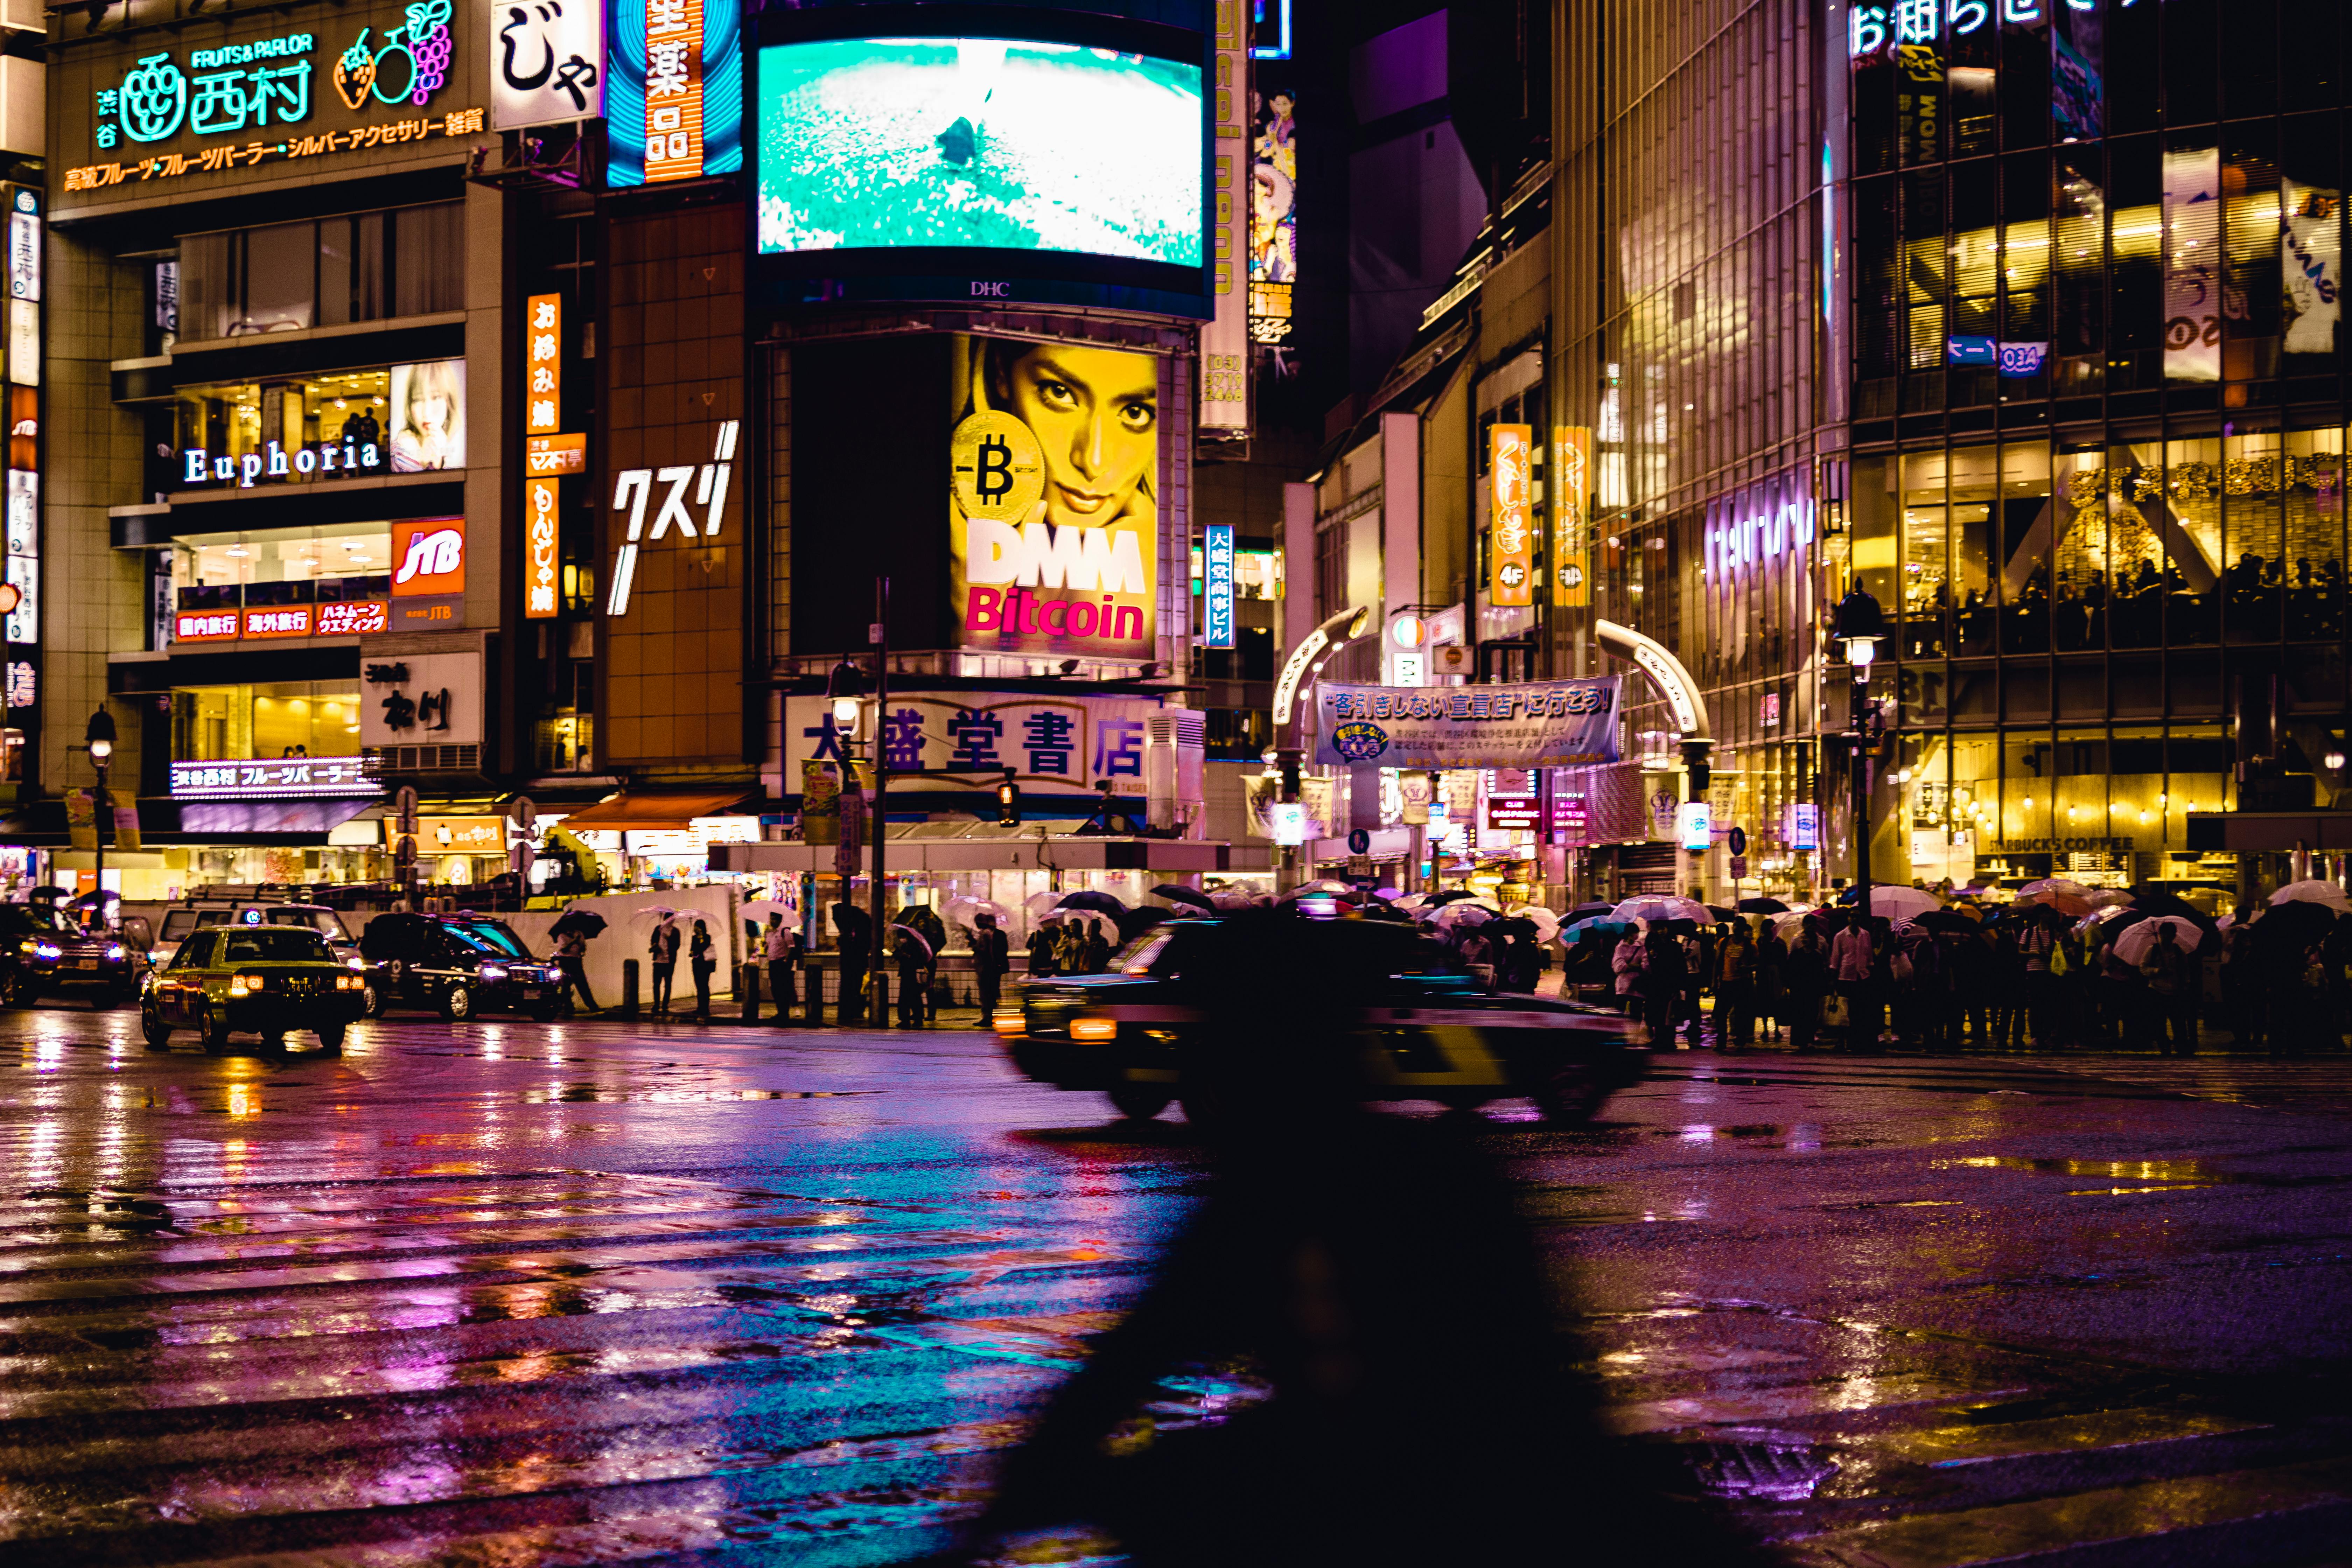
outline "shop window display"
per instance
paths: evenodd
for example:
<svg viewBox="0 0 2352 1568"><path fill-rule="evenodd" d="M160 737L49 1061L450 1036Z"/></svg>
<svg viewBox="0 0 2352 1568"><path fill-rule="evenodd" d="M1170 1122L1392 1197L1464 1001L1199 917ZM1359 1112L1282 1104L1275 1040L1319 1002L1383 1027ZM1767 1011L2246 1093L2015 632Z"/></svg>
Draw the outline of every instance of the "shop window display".
<svg viewBox="0 0 2352 1568"><path fill-rule="evenodd" d="M175 541L171 558L174 602L180 611L231 609L241 605L305 605L381 599L390 592L392 565L390 525L378 522L247 533L191 534Z"/></svg>
<svg viewBox="0 0 2352 1568"><path fill-rule="evenodd" d="M176 689L172 695L172 756L174 761L247 760L297 756L349 757L360 752L359 689L328 683L279 683Z"/></svg>

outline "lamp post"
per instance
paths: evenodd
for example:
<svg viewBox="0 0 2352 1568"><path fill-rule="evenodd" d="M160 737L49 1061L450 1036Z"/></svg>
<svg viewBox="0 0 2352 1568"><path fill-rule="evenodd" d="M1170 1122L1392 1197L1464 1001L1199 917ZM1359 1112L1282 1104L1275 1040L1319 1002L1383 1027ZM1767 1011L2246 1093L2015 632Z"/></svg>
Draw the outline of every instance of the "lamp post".
<svg viewBox="0 0 2352 1568"><path fill-rule="evenodd" d="M97 903L101 925L104 920L103 858L113 826L107 780L116 741L116 727L110 715L102 705L94 710L86 729L86 744L96 773L97 784L93 797L94 856Z"/></svg>
<svg viewBox="0 0 2352 1568"><path fill-rule="evenodd" d="M1887 636L1883 608L1872 595L1856 585L1837 606L1830 637L1842 643L1853 672L1851 720L1853 741L1853 823L1856 881L1862 918L1867 921L1871 915L1870 832L1869 726L1867 721L1868 684L1876 645Z"/></svg>

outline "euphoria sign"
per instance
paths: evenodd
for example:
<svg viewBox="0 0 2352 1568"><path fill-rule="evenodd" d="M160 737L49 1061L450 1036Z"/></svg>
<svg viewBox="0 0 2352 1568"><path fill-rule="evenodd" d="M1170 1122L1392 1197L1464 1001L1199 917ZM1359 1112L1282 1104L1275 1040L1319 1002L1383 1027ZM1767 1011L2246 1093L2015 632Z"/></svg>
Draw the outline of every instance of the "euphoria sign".
<svg viewBox="0 0 2352 1568"><path fill-rule="evenodd" d="M1317 697L1319 741L1315 760L1325 763L1425 769L1591 765L1615 761L1620 677L1571 681L1438 688L1402 688L1320 684Z"/></svg>

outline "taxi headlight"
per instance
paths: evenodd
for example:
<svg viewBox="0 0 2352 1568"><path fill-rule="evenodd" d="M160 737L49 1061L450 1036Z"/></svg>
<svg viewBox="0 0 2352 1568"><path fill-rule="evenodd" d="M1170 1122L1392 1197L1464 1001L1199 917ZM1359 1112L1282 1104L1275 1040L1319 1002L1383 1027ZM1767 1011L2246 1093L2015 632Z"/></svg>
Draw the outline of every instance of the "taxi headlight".
<svg viewBox="0 0 2352 1568"><path fill-rule="evenodd" d="M998 1010L993 1016L992 1021L995 1032L1001 1036L1009 1037L1025 1035L1025 1016L1019 1009Z"/></svg>
<svg viewBox="0 0 2352 1568"><path fill-rule="evenodd" d="M346 961L347 967L353 971L363 971L365 967L365 962L362 958L354 957Z"/></svg>
<svg viewBox="0 0 2352 1568"><path fill-rule="evenodd" d="M1116 1020L1105 1017L1080 1017L1071 1020L1068 1026L1068 1036L1075 1041L1100 1043L1113 1041L1118 1033Z"/></svg>
<svg viewBox="0 0 2352 1568"><path fill-rule="evenodd" d="M125 947L120 943L110 944L106 950L105 956L109 961L121 961L125 955Z"/></svg>
<svg viewBox="0 0 2352 1568"><path fill-rule="evenodd" d="M484 963L478 966L478 977L481 982L488 984L506 980L509 972L507 966L501 964Z"/></svg>
<svg viewBox="0 0 2352 1568"><path fill-rule="evenodd" d="M62 948L57 944L43 942L37 942L32 945L31 950L37 958L53 960L62 956Z"/></svg>

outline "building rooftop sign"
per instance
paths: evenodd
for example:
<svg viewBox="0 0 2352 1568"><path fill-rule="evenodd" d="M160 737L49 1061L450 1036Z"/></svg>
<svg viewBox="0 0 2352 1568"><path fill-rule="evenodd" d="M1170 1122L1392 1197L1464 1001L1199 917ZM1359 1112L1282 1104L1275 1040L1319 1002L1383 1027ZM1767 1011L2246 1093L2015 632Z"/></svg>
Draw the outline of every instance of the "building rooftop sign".
<svg viewBox="0 0 2352 1568"><path fill-rule="evenodd" d="M413 0L352 14L324 6L310 13L320 30L290 30L233 39L223 35L248 27L224 16L204 42L128 53L119 65L102 69L85 110L74 99L65 100L58 144L70 156L80 150L75 123L87 114L88 145L97 161L67 168L63 188L74 192L246 169L270 163L310 160L441 138L470 137L484 132L484 111L452 90L461 62L452 27L453 0Z"/></svg>

